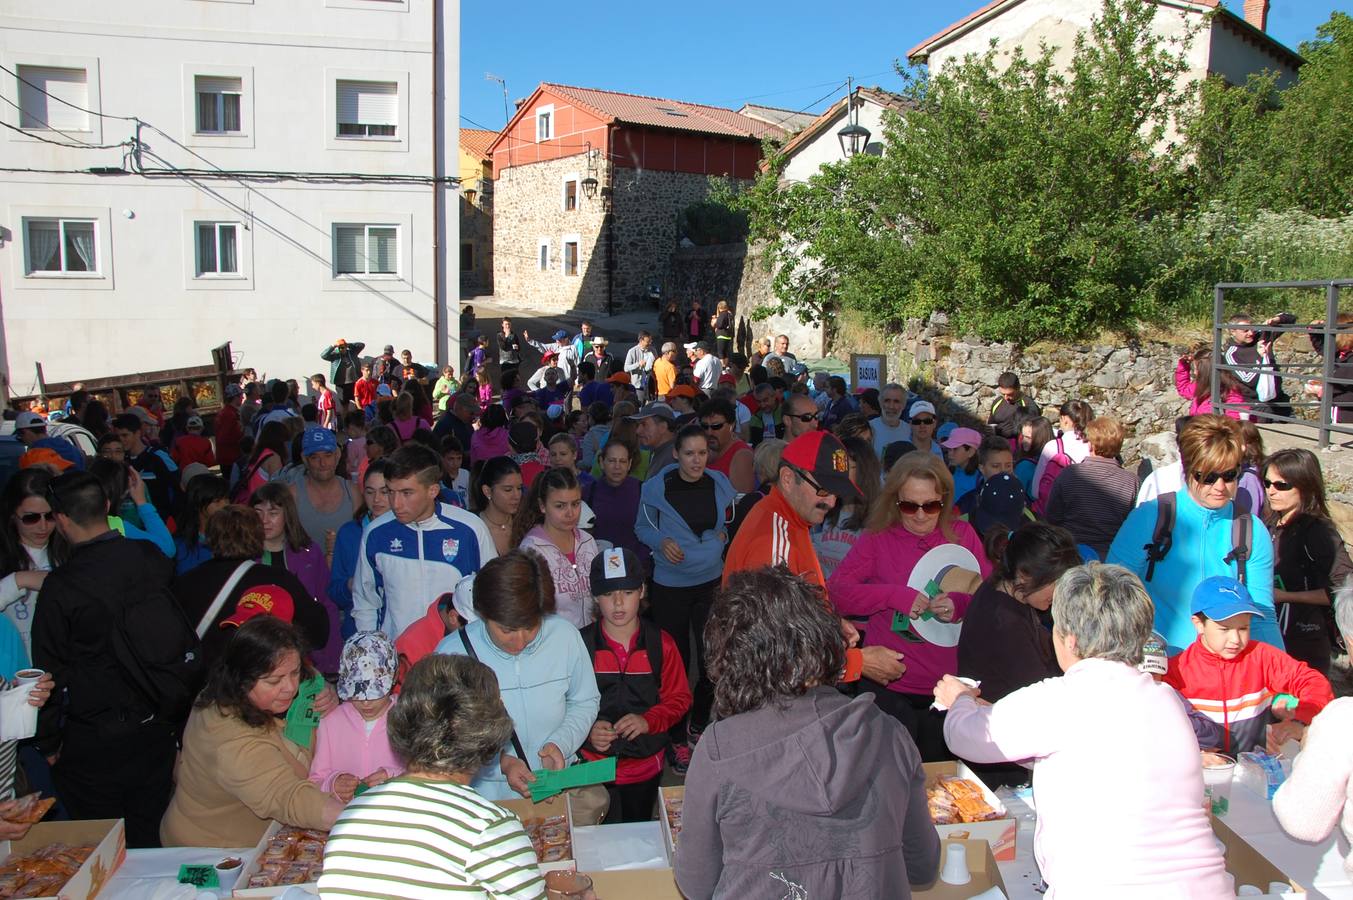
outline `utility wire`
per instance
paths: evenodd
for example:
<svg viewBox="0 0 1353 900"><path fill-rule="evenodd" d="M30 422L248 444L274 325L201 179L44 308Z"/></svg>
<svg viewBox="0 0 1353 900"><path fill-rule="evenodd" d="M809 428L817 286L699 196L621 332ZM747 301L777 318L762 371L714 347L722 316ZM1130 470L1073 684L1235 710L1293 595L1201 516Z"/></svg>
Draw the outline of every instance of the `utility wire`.
<svg viewBox="0 0 1353 900"><path fill-rule="evenodd" d="M19 127L12 125L7 122L0 121L0 125L13 131L27 136L35 140L63 148L89 150L113 149L128 146L128 141L117 144L107 144L97 145L84 143L70 144L53 140Z"/></svg>
<svg viewBox="0 0 1353 900"><path fill-rule="evenodd" d="M12 75L19 81L47 96L58 101L71 108L87 114L105 118L127 121L137 121L136 117L114 115L87 109L72 103L59 96L50 93L41 87L29 81L12 69L0 64L0 70Z"/></svg>
<svg viewBox="0 0 1353 900"><path fill-rule="evenodd" d="M83 147L93 149L105 149L110 145L98 145L92 144L57 128L46 121L36 116L30 111L26 111L18 104L4 95L0 95L0 100L12 107L23 115L27 115L41 123L42 129L52 131ZM20 127L18 130L24 133L28 133L28 129ZM40 135L30 135L36 139L43 140Z"/></svg>

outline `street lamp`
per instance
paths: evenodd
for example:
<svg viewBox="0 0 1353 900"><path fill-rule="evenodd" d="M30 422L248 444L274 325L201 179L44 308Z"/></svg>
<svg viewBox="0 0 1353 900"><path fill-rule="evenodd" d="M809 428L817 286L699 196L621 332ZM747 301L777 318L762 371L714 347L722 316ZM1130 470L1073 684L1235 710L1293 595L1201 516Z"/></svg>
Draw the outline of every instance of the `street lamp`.
<svg viewBox="0 0 1353 900"><path fill-rule="evenodd" d="M867 146L871 135L870 131L859 124L854 97L853 81L848 77L847 88L847 116L848 124L837 132L838 139L841 145L843 154L847 159L865 150Z"/></svg>
<svg viewBox="0 0 1353 900"><path fill-rule="evenodd" d="M589 173L587 177L583 178L580 183L584 195L589 199L593 199L596 195L599 184L598 179Z"/></svg>

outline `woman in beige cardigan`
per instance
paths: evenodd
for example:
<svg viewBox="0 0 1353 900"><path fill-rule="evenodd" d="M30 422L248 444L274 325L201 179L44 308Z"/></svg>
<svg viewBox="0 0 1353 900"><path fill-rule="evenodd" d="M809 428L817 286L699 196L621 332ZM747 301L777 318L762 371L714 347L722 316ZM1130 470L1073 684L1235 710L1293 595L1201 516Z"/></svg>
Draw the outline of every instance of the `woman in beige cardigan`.
<svg viewBox="0 0 1353 900"><path fill-rule="evenodd" d="M293 625L270 615L259 615L240 626L216 663L188 721L181 756L175 772L176 789L159 829L164 846L247 847L257 844L272 819L299 827L330 829L344 803L307 780L311 752L283 738L283 717L298 691L299 682L311 673L303 660L303 641Z"/></svg>

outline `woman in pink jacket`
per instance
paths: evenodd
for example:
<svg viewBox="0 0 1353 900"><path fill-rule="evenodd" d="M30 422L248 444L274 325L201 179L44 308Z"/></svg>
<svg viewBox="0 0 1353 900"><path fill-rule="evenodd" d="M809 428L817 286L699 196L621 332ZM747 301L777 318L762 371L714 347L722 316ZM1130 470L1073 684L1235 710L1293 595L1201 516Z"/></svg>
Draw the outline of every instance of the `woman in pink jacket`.
<svg viewBox="0 0 1353 900"><path fill-rule="evenodd" d="M565 468L549 468L534 480L529 496L521 502L513 530L515 541L521 549L532 551L541 556L549 566L555 593L555 613L580 629L594 621L593 598L590 582L591 563L600 552L593 537L578 527L582 506L581 491L575 472Z"/></svg>
<svg viewBox="0 0 1353 900"><path fill-rule="evenodd" d="M936 705L949 708L943 731L950 749L963 759L984 763L1031 761L1037 818L1033 855L1049 888L1046 899L1092 897L1098 900L1145 896L1174 900L1229 900L1236 895L1203 805L1203 779L1197 740L1174 690L1136 668L1152 630L1153 604L1137 576L1122 567L1095 563L1069 570L1056 583L1052 606L1054 648L1064 675L1027 686L990 705L977 699L980 692L947 675L933 688Z"/></svg>
<svg viewBox="0 0 1353 900"><path fill-rule="evenodd" d="M943 675L957 673L957 645L963 616L974 592L991 570L977 535L970 525L955 518L953 478L938 455L914 451L896 462L869 511L864 530L827 582L829 596L841 616L868 616L864 644L883 646L902 653L905 673L885 687L863 678L860 685L876 694L877 702L905 724L912 733L925 762L949 758L943 742L943 716L929 708L934 682Z"/></svg>
<svg viewBox="0 0 1353 900"><path fill-rule="evenodd" d="M1193 354L1181 357L1177 363L1174 376L1177 392L1181 397L1190 401L1189 415L1209 414L1214 412L1211 395L1212 373L1212 353L1207 350L1199 350ZM1222 370L1220 374L1219 386L1227 404L1244 403L1244 398L1238 389L1235 377L1228 371ZM1225 415L1238 420L1241 416L1237 409L1225 409Z"/></svg>
<svg viewBox="0 0 1353 900"><path fill-rule="evenodd" d="M311 763L309 779L323 790L332 792L345 802L351 799L359 785L373 787L402 773L404 766L391 748L386 727L387 716L394 702L393 692L398 665L396 647L382 632L359 632L347 641L342 650L337 691L342 704L322 719L317 729L315 754Z"/></svg>

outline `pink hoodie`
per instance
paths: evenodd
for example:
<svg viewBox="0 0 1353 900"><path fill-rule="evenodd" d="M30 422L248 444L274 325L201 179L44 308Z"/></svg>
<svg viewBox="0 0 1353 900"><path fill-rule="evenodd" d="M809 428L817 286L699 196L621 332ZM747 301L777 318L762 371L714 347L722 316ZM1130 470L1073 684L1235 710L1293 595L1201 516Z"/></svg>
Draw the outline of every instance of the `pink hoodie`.
<svg viewBox="0 0 1353 900"><path fill-rule="evenodd" d="M943 674L957 674L957 642L950 646L907 641L892 630L894 611L908 616L918 591L905 587L920 564L925 576L920 585L934 578L954 599L956 624L962 620L972 595L949 587L956 581L971 581L975 585L988 576L991 568L975 530L966 522L956 520L950 524L957 541L950 542L938 528L922 538L910 533L899 523L882 532L861 534L827 582L829 596L839 614L850 616L870 616L863 640L866 645L881 645L903 653L906 672L888 688L904 693L929 694ZM955 566L944 557L956 550L966 564ZM963 575L977 568L976 575Z"/></svg>
<svg viewBox="0 0 1353 900"><path fill-rule="evenodd" d="M1203 805L1203 782L1198 745L1184 709L1170 687L1124 663L1094 657L1078 661L1059 678L1051 678L1016 691L992 705L979 704L968 695L961 696L947 713L944 731L949 748L966 761L984 763L1032 760L1034 799L1037 811L1034 853L1040 870L1050 886L1045 898L1093 897L1102 900L1142 896L1214 900L1236 896Z"/></svg>
<svg viewBox="0 0 1353 900"><path fill-rule="evenodd" d="M1193 379L1188 362L1182 358L1177 364L1174 377L1177 391L1181 397L1190 401L1189 416L1213 413L1211 398L1197 399L1197 386ZM1233 386L1228 393L1224 402L1228 404L1245 403L1244 397ZM1225 414L1229 417L1239 419L1241 414L1235 409L1226 409Z"/></svg>
<svg viewBox="0 0 1353 900"><path fill-rule="evenodd" d="M336 709L321 719L317 732L315 754L310 767L309 780L325 791L332 791L334 779L340 774L352 774L361 780L382 767L391 778L403 772L404 767L390 746L385 722L393 702L375 722L369 734L366 729L366 722L350 702L344 702Z"/></svg>

